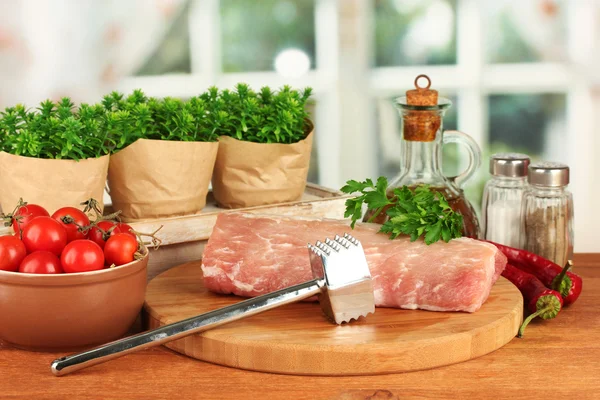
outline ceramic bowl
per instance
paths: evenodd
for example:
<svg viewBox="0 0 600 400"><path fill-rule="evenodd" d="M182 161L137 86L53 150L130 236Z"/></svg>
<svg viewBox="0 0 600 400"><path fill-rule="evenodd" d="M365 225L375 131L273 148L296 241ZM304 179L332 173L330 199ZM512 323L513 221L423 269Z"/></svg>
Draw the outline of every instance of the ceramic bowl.
<svg viewBox="0 0 600 400"><path fill-rule="evenodd" d="M142 259L114 268L90 272L52 275L29 274L0 271L0 339L19 348L42 351L57 351L82 348L108 342L125 335L136 319L144 303L147 278L148 252Z"/></svg>

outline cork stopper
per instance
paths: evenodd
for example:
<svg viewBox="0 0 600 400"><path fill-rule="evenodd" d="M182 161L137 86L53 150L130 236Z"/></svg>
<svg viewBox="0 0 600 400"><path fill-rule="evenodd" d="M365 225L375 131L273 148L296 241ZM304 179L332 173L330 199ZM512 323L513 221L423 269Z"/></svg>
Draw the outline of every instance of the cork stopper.
<svg viewBox="0 0 600 400"><path fill-rule="evenodd" d="M441 116L437 111L425 110L412 110L404 115L404 131L403 135L405 140L427 142L434 141L437 133L441 125ZM408 105L415 106L436 106L438 103L438 91L430 89L431 83L430 77L422 74L417 76L414 82L415 88L406 92L406 100ZM419 86L419 80L422 78L427 81L427 85L423 87Z"/></svg>
<svg viewBox="0 0 600 400"><path fill-rule="evenodd" d="M421 74L416 77L414 84L416 89L409 90L406 92L407 104L409 105L428 106L432 106L437 105L438 101L438 91L430 89L431 85L431 80L427 75ZM423 87L419 86L419 80L422 78L427 81L427 86Z"/></svg>

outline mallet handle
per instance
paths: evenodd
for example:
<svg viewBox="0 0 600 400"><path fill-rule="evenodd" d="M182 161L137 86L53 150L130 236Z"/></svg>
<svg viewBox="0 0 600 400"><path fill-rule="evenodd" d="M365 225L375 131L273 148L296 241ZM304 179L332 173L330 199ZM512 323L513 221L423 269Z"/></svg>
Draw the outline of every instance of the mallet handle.
<svg viewBox="0 0 600 400"><path fill-rule="evenodd" d="M53 375L60 376L117 358L125 355L169 342L231 322L269 310L273 308L305 299L320 293L326 282L322 279L316 279L264 295L242 301L238 303L149 331L109 343L87 351L60 358L52 362L51 368Z"/></svg>

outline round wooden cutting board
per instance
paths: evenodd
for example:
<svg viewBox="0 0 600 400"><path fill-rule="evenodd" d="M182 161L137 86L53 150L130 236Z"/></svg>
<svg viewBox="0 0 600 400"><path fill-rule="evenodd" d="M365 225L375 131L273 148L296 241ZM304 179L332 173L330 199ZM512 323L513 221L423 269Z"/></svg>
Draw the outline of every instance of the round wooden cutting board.
<svg viewBox="0 0 600 400"><path fill-rule="evenodd" d="M426 369L464 361L484 355L501 347L514 338L522 320L523 302L520 292L502 276L494 286L486 303L476 313L438 312L377 308L375 313L347 324L336 325L326 321L318 303L298 303L281 307L167 344L169 348L197 359L237 368L278 373L306 375L360 375L402 372ZM193 262L171 269L152 280L148 287L145 307L150 329L181 320L240 301L240 297L210 293L202 286L201 262Z"/></svg>

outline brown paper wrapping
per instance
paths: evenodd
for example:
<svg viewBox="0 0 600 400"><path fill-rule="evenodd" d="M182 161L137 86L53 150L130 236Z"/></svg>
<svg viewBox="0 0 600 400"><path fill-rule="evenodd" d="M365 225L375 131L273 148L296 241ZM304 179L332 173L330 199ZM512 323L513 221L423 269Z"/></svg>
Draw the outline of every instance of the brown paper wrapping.
<svg viewBox="0 0 600 400"><path fill-rule="evenodd" d="M58 209L65 206L81 207L80 203L94 197L103 207L103 196L109 162L109 155L96 158L91 158L79 161L33 158L14 155L4 152L0 152L0 204L4 212L11 212L17 204L20 198L29 203L41 205L51 214Z"/></svg>
<svg viewBox="0 0 600 400"><path fill-rule="evenodd" d="M302 141L291 144L271 144L240 141L230 137L221 137L212 183L214 197L219 205L226 208L239 208L295 201L300 199L304 191L306 185L313 139L313 131Z"/></svg>
<svg viewBox="0 0 600 400"><path fill-rule="evenodd" d="M199 212L206 205L206 198L219 144L218 142L185 142L141 139L126 148L111 156L108 174L108 186L114 210L121 210L124 222L192 214Z"/></svg>

